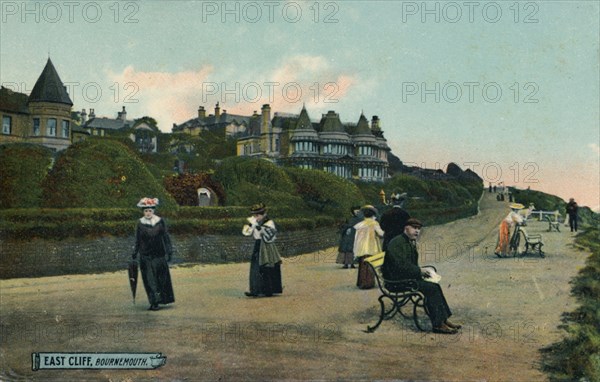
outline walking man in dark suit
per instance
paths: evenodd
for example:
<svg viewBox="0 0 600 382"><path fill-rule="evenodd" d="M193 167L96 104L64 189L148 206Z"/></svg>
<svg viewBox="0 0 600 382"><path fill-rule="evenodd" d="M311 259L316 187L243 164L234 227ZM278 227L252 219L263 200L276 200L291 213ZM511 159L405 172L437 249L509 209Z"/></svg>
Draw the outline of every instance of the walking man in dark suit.
<svg viewBox="0 0 600 382"><path fill-rule="evenodd" d="M390 241L395 237L403 233L406 223L410 216L403 208L403 204L406 199L406 193L399 194L394 192L391 196L391 200L393 207L382 215L380 221L380 226L384 232L382 248L385 252Z"/></svg>

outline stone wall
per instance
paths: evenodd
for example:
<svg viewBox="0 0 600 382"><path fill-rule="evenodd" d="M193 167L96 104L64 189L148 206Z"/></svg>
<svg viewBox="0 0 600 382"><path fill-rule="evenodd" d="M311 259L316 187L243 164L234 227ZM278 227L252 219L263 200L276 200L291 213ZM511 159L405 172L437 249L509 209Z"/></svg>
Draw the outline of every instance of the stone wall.
<svg viewBox="0 0 600 382"><path fill-rule="evenodd" d="M57 275L108 272L125 269L133 251L134 237L130 237L71 238L58 241L43 239L33 239L29 241L1 240L0 245L0 279ZM232 236L211 235L201 236L181 236L171 235L175 253L172 263L220 263L249 261L254 241L241 235ZM312 230L279 233L276 243L283 257L287 257L326 249L337 245L339 236L335 228L326 227ZM320 255L335 258L335 250Z"/></svg>

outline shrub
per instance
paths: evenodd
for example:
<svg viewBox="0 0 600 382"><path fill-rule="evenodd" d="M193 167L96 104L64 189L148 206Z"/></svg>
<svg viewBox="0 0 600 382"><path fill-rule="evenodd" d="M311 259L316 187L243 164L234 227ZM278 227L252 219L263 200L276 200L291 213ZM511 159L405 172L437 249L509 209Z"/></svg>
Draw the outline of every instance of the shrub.
<svg viewBox="0 0 600 382"><path fill-rule="evenodd" d="M571 291L580 305L575 311L568 313L563 313L560 328L567 332L566 338L541 350L543 354L543 368L550 376L550 381L600 381L600 245L598 241L599 232L598 227L590 227L587 231L576 238L578 244L589 247L592 253L586 262L586 267L582 269L571 283L573 287Z"/></svg>
<svg viewBox="0 0 600 382"><path fill-rule="evenodd" d="M236 188L250 184L263 187L269 190L290 193L294 188L292 183L284 170L266 159L251 159L243 157L230 157L222 161L215 171L215 180L220 182L229 194L237 194L238 198L243 198ZM239 200L230 199L228 194L228 204L237 204Z"/></svg>
<svg viewBox="0 0 600 382"><path fill-rule="evenodd" d="M318 213L338 217L345 217L349 213L351 206L364 204L364 198L358 187L354 184L333 174L316 170L302 169L290 167L286 167L285 170L295 185L296 192L304 201L306 205Z"/></svg>
<svg viewBox="0 0 600 382"><path fill-rule="evenodd" d="M18 143L0 146L0 208L37 207L41 205L42 199L42 192L41 185L49 170L52 163L52 150L38 145Z"/></svg>
<svg viewBox="0 0 600 382"><path fill-rule="evenodd" d="M147 196L160 198L161 206L171 209L177 206L174 200L148 170L137 154L122 144L114 140L105 138L101 139L90 139L74 144L59 154L55 164L43 183L43 193L44 197L43 206L57 208L80 207L103 208L135 206L141 197Z"/></svg>

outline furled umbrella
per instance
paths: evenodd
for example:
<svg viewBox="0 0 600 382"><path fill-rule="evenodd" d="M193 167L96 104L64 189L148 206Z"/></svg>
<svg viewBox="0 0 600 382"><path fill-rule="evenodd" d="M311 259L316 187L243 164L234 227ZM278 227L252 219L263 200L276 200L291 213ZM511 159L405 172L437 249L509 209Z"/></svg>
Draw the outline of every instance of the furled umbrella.
<svg viewBox="0 0 600 382"><path fill-rule="evenodd" d="M133 260L129 262L128 271L129 282L132 293L133 299L133 303L135 304L136 291L137 287L138 273L138 262L135 260Z"/></svg>

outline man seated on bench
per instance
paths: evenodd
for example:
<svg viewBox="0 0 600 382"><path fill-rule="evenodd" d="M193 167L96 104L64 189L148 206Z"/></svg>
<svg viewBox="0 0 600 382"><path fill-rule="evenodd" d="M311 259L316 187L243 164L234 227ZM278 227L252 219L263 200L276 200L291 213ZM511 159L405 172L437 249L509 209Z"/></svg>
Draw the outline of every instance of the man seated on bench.
<svg viewBox="0 0 600 382"><path fill-rule="evenodd" d="M419 291L425 296L425 306L430 319L431 320L434 333L452 334L456 334L462 325L452 323L447 319L451 316L451 312L439 284L423 280L425 275L418 264L418 254L416 246L416 241L420 233L422 224L418 219L410 218L407 222L403 233L390 241L385 254L384 262L381 269L382 275L385 280L392 281L399 281L411 279L417 281ZM393 283L388 282L385 286L391 292L397 292L402 291L398 285Z"/></svg>

